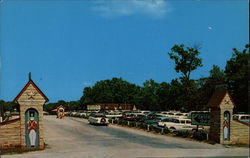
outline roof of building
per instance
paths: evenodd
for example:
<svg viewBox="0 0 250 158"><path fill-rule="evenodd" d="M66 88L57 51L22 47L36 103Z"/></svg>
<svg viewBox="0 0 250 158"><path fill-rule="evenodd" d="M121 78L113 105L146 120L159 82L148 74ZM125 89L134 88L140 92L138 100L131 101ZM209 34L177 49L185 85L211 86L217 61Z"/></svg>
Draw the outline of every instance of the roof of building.
<svg viewBox="0 0 250 158"><path fill-rule="evenodd" d="M17 119L7 120L9 121L0 122L0 125L4 125L8 124L13 123L20 120L20 118L15 118Z"/></svg>
<svg viewBox="0 0 250 158"><path fill-rule="evenodd" d="M62 108L64 109L65 107L62 105L61 105L57 107L57 109Z"/></svg>
<svg viewBox="0 0 250 158"><path fill-rule="evenodd" d="M220 106L222 101L226 95L227 94L228 94L233 104L234 105L235 105L231 96L228 91L224 90L226 91L216 91L210 99L207 105L209 107L218 107Z"/></svg>
<svg viewBox="0 0 250 158"><path fill-rule="evenodd" d="M45 95L38 87L32 80L31 78L26 85L24 87L15 98L15 99L12 101L17 102L20 97L28 87L30 84L33 85L33 86L37 91L45 100L45 102L48 102L49 100Z"/></svg>

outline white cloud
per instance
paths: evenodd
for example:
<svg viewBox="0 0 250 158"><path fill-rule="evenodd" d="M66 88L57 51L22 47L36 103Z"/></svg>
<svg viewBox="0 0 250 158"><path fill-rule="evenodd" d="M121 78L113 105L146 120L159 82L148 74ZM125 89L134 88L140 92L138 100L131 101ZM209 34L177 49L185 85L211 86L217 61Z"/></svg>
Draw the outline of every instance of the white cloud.
<svg viewBox="0 0 250 158"><path fill-rule="evenodd" d="M172 11L172 9L169 3L165 0L109 0L103 1L97 1L96 5L92 8L94 11L98 12L102 16L108 18L113 18L123 16L139 15L143 15L148 16L152 18L162 18L168 13Z"/></svg>
<svg viewBox="0 0 250 158"><path fill-rule="evenodd" d="M207 28L210 30L214 29L210 26Z"/></svg>
<svg viewBox="0 0 250 158"><path fill-rule="evenodd" d="M93 83L87 82L83 82L84 87L85 86L88 86L92 84Z"/></svg>

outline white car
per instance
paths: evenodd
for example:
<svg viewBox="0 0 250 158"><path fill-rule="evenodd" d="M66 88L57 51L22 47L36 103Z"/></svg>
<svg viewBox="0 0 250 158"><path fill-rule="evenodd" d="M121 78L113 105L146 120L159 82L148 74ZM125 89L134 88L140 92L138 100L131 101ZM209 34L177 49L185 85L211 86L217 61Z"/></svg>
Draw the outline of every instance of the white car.
<svg viewBox="0 0 250 158"><path fill-rule="evenodd" d="M107 113L105 116L108 118L118 118L122 117L122 113L114 112L109 112L111 113Z"/></svg>
<svg viewBox="0 0 250 158"><path fill-rule="evenodd" d="M88 120L90 124L99 125L108 125L109 123L108 119L106 118L104 114L100 113L94 113L90 115L88 119Z"/></svg>
<svg viewBox="0 0 250 158"><path fill-rule="evenodd" d="M234 114L233 117L234 120L236 120L247 123L249 124L250 122L250 115L248 114Z"/></svg>
<svg viewBox="0 0 250 158"><path fill-rule="evenodd" d="M166 127L166 126L170 121L171 123L174 118L172 117L168 117L158 122L158 126L161 127Z"/></svg>
<svg viewBox="0 0 250 158"><path fill-rule="evenodd" d="M174 118L169 120L165 121L167 122L162 121L164 122L159 122L158 125L161 126L167 127L170 131L186 130L195 130L197 126L195 125L191 125L191 121L190 119Z"/></svg>

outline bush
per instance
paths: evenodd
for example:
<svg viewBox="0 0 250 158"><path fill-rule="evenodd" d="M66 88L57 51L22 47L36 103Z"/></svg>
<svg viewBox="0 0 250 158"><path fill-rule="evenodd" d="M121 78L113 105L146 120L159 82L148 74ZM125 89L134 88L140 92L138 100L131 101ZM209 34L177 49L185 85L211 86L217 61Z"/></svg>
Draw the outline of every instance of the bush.
<svg viewBox="0 0 250 158"><path fill-rule="evenodd" d="M165 134L171 133L169 132L171 131L167 128L158 127L156 126L152 126L152 130L158 133Z"/></svg>
<svg viewBox="0 0 250 158"><path fill-rule="evenodd" d="M206 131L202 130L198 131L195 131L193 134L193 138L197 140L202 141L207 140L207 135L208 133Z"/></svg>
<svg viewBox="0 0 250 158"><path fill-rule="evenodd" d="M192 131L188 130L180 130L175 132L177 137L178 136L185 138L190 137L192 137L193 133Z"/></svg>

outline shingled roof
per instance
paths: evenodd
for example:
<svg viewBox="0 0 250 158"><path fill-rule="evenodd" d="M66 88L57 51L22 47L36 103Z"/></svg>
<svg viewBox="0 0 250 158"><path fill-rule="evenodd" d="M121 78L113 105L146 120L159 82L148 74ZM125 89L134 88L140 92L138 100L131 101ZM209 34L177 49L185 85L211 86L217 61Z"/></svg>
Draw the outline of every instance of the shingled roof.
<svg viewBox="0 0 250 158"><path fill-rule="evenodd" d="M207 105L209 107L218 107L220 106L222 101L226 95L227 94L228 94L230 98L234 105L235 105L231 96L228 92L229 91L224 90L226 91L216 91L210 99Z"/></svg>

